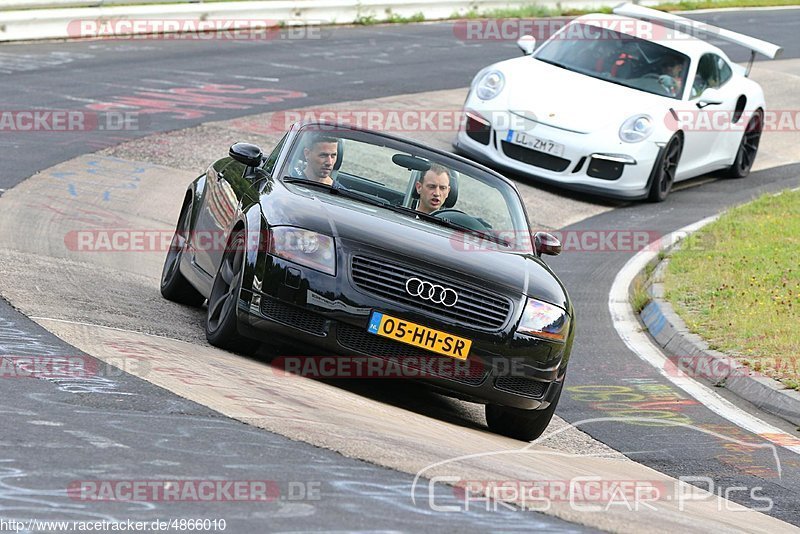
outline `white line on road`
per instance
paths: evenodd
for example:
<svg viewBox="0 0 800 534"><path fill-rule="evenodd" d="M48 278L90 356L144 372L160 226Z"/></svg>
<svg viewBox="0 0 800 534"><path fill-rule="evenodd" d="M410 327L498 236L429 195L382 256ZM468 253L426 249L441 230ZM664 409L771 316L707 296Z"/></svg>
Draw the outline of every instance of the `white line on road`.
<svg viewBox="0 0 800 534"><path fill-rule="evenodd" d="M234 75L233 78L238 79L243 79L261 81L275 82L279 82L281 78L267 77L260 77L240 75Z"/></svg>
<svg viewBox="0 0 800 534"><path fill-rule="evenodd" d="M62 95L61 94L62 98L72 101L86 103L95 104L100 103L103 101L97 99L77 97L68 95Z"/></svg>
<svg viewBox="0 0 800 534"><path fill-rule="evenodd" d="M210 71L194 71L186 70L170 69L169 72L189 75L194 76L198 76L209 77L214 75L214 73Z"/></svg>
<svg viewBox="0 0 800 534"><path fill-rule="evenodd" d="M291 64L279 63L270 63L271 66L279 68L284 68L293 70L297 70L315 73L329 74L338 75L342 75L345 73L342 71L335 71L317 68L301 66Z"/></svg>
<svg viewBox="0 0 800 534"><path fill-rule="evenodd" d="M738 407L704 385L687 376L674 376L666 371L672 368L663 352L641 328L628 299L628 288L635 277L658 252L681 237L689 234L716 220L718 216L713 216L682 228L654 242L652 246L640 251L629 260L616 276L611 289L608 303L616 331L631 351L658 370L661 375L697 400L717 415L775 445L781 446L800 455L800 439L754 416Z"/></svg>

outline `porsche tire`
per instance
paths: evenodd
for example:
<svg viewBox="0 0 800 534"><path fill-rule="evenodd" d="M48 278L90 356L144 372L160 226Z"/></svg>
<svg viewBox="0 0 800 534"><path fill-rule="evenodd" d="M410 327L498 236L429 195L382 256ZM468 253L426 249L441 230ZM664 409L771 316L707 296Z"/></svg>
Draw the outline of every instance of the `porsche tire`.
<svg viewBox="0 0 800 534"><path fill-rule="evenodd" d="M733 178L743 178L749 175L758 152L759 145L763 127L763 114L761 110L757 110L750 119L740 142L733 164L724 173L726 177Z"/></svg>
<svg viewBox="0 0 800 534"><path fill-rule="evenodd" d="M669 194L674 184L676 171L681 154L683 142L681 136L676 134L671 137L668 143L661 152L654 165L652 172L652 177L648 194L648 200L652 202L661 202L665 200Z"/></svg>

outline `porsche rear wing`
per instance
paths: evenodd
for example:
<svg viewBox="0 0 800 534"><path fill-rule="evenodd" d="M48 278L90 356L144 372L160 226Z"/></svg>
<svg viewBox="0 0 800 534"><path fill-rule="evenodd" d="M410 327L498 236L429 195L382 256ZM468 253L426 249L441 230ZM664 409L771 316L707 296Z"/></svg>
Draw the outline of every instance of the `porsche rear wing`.
<svg viewBox="0 0 800 534"><path fill-rule="evenodd" d="M613 9L614 14L644 20L664 26L667 26L691 35L703 34L709 37L714 37L727 42L745 47L751 51L750 63L747 69L748 75L756 53L760 53L771 59L777 58L783 51L782 47L759 39L683 17L633 4L624 2Z"/></svg>

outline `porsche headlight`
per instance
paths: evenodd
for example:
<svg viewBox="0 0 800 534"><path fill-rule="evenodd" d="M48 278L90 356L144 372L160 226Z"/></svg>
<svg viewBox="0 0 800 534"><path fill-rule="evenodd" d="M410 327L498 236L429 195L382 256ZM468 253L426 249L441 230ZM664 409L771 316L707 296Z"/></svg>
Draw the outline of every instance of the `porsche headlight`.
<svg viewBox="0 0 800 534"><path fill-rule="evenodd" d="M648 115L641 114L635 115L627 119L622 125L619 131L619 137L623 142L634 143L642 141L648 137L653 132L653 119Z"/></svg>
<svg viewBox="0 0 800 534"><path fill-rule="evenodd" d="M532 298L528 298L517 331L519 333L554 341L564 342L569 332L569 324L570 320L565 310L561 308Z"/></svg>
<svg viewBox="0 0 800 534"><path fill-rule="evenodd" d="M505 82L504 76L500 71L494 70L490 70L481 76L475 87L476 95L482 100L490 100L497 96L503 89Z"/></svg>
<svg viewBox="0 0 800 534"><path fill-rule="evenodd" d="M287 260L330 274L335 276L336 262L334 239L330 236L299 228L286 226L272 227L269 248L270 253Z"/></svg>

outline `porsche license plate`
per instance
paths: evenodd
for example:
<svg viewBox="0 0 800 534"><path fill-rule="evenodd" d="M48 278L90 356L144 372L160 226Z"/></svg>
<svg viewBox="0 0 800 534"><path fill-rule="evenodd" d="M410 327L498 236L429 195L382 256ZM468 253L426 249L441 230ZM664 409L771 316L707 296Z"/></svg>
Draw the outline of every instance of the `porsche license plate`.
<svg viewBox="0 0 800 534"><path fill-rule="evenodd" d="M368 332L437 353L461 360L467 359L471 345L471 340L426 327L421 325L377 312L373 312L370 318Z"/></svg>
<svg viewBox="0 0 800 534"><path fill-rule="evenodd" d="M557 156L563 156L565 145L534 136L526 132L510 130L506 137L506 141L518 145L534 150Z"/></svg>

